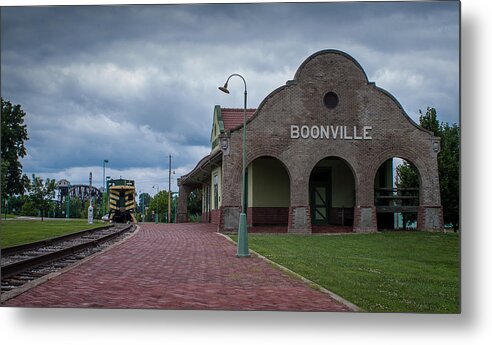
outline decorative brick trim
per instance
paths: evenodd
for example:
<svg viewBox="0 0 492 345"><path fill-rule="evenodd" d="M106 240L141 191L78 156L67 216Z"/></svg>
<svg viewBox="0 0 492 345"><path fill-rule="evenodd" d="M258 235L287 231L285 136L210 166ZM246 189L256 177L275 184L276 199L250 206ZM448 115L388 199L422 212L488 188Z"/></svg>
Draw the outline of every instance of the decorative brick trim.
<svg viewBox="0 0 492 345"><path fill-rule="evenodd" d="M247 210L248 225L257 226L282 225L288 226L289 212L289 207L249 207Z"/></svg>

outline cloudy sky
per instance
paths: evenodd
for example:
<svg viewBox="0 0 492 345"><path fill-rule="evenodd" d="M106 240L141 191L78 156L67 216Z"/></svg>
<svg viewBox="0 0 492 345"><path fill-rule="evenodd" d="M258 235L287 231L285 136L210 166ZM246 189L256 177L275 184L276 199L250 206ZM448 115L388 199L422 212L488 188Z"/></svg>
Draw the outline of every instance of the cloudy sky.
<svg viewBox="0 0 492 345"><path fill-rule="evenodd" d="M435 2L371 3L331 3L107 6L29 7L3 7L1 13L1 96L24 108L29 136L27 155L22 161L24 172L57 179L66 178L72 183L88 183L89 171L93 173L95 186L102 186L102 161L108 159L107 175L136 180L137 189L154 194L153 185L158 184L160 189L167 189L168 155L173 155L173 188L176 192L176 178L190 171L200 159L210 151L209 139L214 105L219 104L226 107L242 107L243 87L240 80L231 80L229 96L216 90L231 73L241 73L248 82L248 107L256 107L273 90L292 78L300 64L314 52L324 49L340 49L353 56L365 70L369 79L395 96L410 116L418 122L418 110L431 106L437 109L440 120L452 123L459 122L459 3L454 1Z"/></svg>

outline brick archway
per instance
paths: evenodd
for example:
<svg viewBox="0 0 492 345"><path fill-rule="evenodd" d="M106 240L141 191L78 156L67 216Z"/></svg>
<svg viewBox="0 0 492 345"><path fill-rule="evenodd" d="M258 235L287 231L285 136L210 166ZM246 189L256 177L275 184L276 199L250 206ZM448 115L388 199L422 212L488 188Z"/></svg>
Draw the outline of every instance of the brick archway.
<svg viewBox="0 0 492 345"><path fill-rule="evenodd" d="M247 206L247 220L251 232L287 232L289 207L290 207L291 180L288 168L280 159L269 155L257 155L257 157L251 160L248 165L246 174L248 191L246 196Z"/></svg>
<svg viewBox="0 0 492 345"><path fill-rule="evenodd" d="M351 232L354 221L354 210L355 204L357 183L353 167L343 158L335 156L328 156L318 161L312 168L309 177L309 202L311 218L312 233L329 232Z"/></svg>

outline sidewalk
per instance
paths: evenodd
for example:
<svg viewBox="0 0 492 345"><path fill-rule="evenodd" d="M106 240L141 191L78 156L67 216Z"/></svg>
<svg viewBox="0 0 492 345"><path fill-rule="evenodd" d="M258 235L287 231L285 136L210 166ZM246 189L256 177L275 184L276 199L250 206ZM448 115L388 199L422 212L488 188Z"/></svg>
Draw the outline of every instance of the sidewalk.
<svg viewBox="0 0 492 345"><path fill-rule="evenodd" d="M207 224L153 224L147 223L142 225L140 231L127 241L79 266L8 301L3 305L10 306L40 307L143 308L168 309L252 310L315 311L349 311L348 307L333 299L329 295L313 289L300 280L290 276L261 259L256 257L237 259L235 255L236 247L225 238L214 232L215 226Z"/></svg>

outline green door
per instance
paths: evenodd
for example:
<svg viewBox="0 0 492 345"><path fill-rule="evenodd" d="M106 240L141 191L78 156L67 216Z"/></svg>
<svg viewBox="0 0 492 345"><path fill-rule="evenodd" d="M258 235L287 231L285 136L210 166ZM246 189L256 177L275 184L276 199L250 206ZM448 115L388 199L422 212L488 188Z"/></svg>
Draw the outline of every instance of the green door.
<svg viewBox="0 0 492 345"><path fill-rule="evenodd" d="M331 196L330 185L325 182L316 182L311 184L311 211L312 223L318 225L328 225L329 223L330 207L331 203L330 196Z"/></svg>

